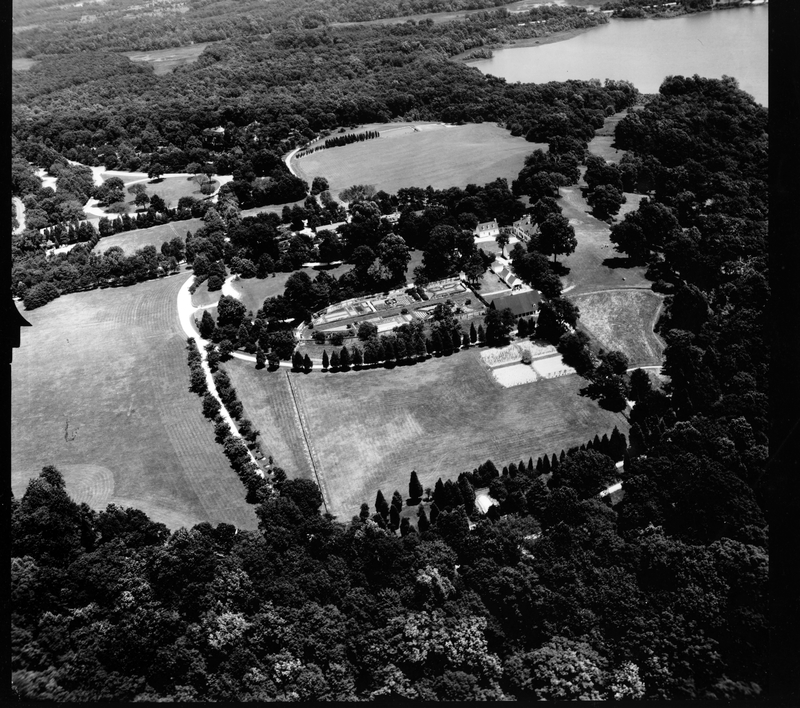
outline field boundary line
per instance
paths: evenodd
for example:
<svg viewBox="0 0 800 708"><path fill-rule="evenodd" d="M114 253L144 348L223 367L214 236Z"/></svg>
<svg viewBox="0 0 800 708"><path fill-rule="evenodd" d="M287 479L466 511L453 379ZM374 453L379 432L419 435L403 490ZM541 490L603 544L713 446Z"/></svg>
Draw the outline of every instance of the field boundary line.
<svg viewBox="0 0 800 708"><path fill-rule="evenodd" d="M322 483L312 451L309 436L306 429L306 424L304 419L304 415L301 410L291 380L291 375L288 371L286 372L287 381L305 444L306 451L319 488L322 496L323 503L326 513L330 513L328 507L326 500L326 490Z"/></svg>

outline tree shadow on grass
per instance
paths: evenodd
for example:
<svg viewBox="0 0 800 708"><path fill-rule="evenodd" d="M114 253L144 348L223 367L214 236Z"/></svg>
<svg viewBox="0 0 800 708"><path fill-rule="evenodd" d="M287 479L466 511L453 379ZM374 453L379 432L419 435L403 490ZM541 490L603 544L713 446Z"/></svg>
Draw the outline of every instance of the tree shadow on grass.
<svg viewBox="0 0 800 708"><path fill-rule="evenodd" d="M611 257L603 260L601 264L612 269L621 268L633 268L642 265L642 264L629 257Z"/></svg>
<svg viewBox="0 0 800 708"><path fill-rule="evenodd" d="M572 271L569 267L564 264L560 262L554 262L550 261L550 268L557 276L562 277L567 275Z"/></svg>

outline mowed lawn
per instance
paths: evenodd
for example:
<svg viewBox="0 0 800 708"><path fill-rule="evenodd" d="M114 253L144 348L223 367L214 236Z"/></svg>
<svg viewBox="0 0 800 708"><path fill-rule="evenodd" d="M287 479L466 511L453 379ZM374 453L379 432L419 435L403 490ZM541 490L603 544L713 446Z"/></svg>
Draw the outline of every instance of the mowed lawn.
<svg viewBox="0 0 800 708"><path fill-rule="evenodd" d="M619 350L628 356L630 366L661 365L664 345L653 330L664 299L650 290L613 290L603 292L580 295L573 299L580 309L580 323L600 346L608 350Z"/></svg>
<svg viewBox="0 0 800 708"><path fill-rule="evenodd" d="M416 470L424 487L433 486L438 478L453 478L490 458L499 466L582 444L597 434L610 433L615 425L627 433L625 417L603 410L577 392L586 382L574 375L506 389L496 383L480 360L480 350L474 349L412 366L343 373L289 374L305 421L323 492L331 512L345 521L358 512L361 502L373 504L378 488L387 496L397 489L406 496L410 471ZM284 370L276 372L256 371L252 364L237 361L227 365L246 410L269 447L271 440L283 441L284 449L276 448L276 461L291 475L312 476L298 424Z"/></svg>
<svg viewBox="0 0 800 708"><path fill-rule="evenodd" d="M257 527L253 508L246 503L244 489L213 437L213 425L201 415L201 400L189 391L184 334L177 318L176 299L185 275L120 288L70 294L23 315L34 325L22 331L21 347L14 352L12 410L12 485L15 495L23 494L29 479L37 476L44 465L54 464L63 472L69 493L99 510L111 503L138 508L173 529L206 521L216 524L224 521L249 530Z"/></svg>
<svg viewBox="0 0 800 708"><path fill-rule="evenodd" d="M392 194L402 187L432 187L442 189L454 186L463 187L471 183L482 185L503 176L510 182L517 177L524 164L524 158L541 145L527 142L521 137L512 137L508 131L491 123L448 126L441 124L392 124L371 126L381 132L379 138L316 152L293 161L294 168L310 182L315 175L328 178L331 193L337 195L341 190L354 184L371 184Z"/></svg>
<svg viewBox="0 0 800 708"><path fill-rule="evenodd" d="M313 471L287 377L287 370L283 368L273 371L255 369L254 364L233 358L222 366L228 373L243 405L245 417L249 418L260 432L259 444L265 456L272 456L274 463L284 469L290 477L300 477L314 479ZM297 384L297 374L288 374L294 377L292 383ZM320 378L327 376L319 372Z"/></svg>
<svg viewBox="0 0 800 708"><path fill-rule="evenodd" d="M185 243L187 231L195 232L205 222L198 218L171 222L150 228L125 231L100 239L95 249L98 252L104 252L113 246L119 246L127 256L147 245L154 245L159 252L163 243L171 240L177 236Z"/></svg>
<svg viewBox="0 0 800 708"><path fill-rule="evenodd" d="M199 200L205 199L206 195L202 194L200 186L195 180L185 176L174 176L172 177L165 177L159 180L155 181L150 180L142 183L146 186L146 193L150 196L157 194L162 198L169 208L176 208L180 197L189 196ZM133 197L127 201L133 206ZM215 179L213 187L219 186Z"/></svg>
<svg viewBox="0 0 800 708"><path fill-rule="evenodd" d="M645 267L619 267L624 260L624 255L614 251L614 245L609 239L610 229L609 225L588 213L589 209L578 186L561 188L559 202L564 216L568 218L575 231L577 246L574 253L566 257L559 257L558 261L568 268L569 272L562 280L568 297L573 298L581 293L625 287L650 287L651 282L644 278Z"/></svg>

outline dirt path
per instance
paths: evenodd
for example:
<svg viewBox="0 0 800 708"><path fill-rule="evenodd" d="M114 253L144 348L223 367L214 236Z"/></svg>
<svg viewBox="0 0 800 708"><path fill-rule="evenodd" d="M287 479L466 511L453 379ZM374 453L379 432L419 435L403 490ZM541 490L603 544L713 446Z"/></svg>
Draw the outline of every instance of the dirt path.
<svg viewBox="0 0 800 708"><path fill-rule="evenodd" d="M177 298L177 306L179 321L186 336L195 340L202 357L202 365L206 378L208 390L220 404L220 414L228 425L232 435L242 438L237 427L218 394L207 360L207 356L204 347L207 342L201 338L194 328L192 321L196 312L205 308L195 308L192 304L189 289L195 277L191 276L180 288ZM260 476L264 478L264 473L252 452L248 448L248 455L256 467Z"/></svg>
<svg viewBox="0 0 800 708"><path fill-rule="evenodd" d="M16 216L19 226L12 232L15 234L21 234L25 229L26 220L25 217L25 209L24 204L19 197L11 197L16 209Z"/></svg>

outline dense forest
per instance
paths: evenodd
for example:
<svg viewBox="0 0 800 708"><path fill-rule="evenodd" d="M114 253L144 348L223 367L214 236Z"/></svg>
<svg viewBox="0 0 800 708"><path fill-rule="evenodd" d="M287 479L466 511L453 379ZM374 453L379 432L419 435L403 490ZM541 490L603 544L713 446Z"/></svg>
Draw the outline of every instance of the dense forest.
<svg viewBox="0 0 800 708"><path fill-rule="evenodd" d="M149 51L245 37L256 37L285 31L316 29L340 22L361 22L413 15L486 9L490 14L476 13L485 17L519 17L504 8L505 0L273 0L267 4L256 0L167 0L149 7L141 5L138 0L113 0L100 6L87 7L65 6L57 2L38 3L33 0L16 0L20 7L18 24L22 25L14 35L12 48L14 56L33 56L105 49L115 51ZM94 18L87 22L82 17ZM423 22L434 22L427 18Z"/></svg>
<svg viewBox="0 0 800 708"><path fill-rule="evenodd" d="M670 295L659 329L667 342L664 369L670 382L659 390L647 380L632 381L631 432L624 458L623 499L615 504L595 496L621 452L605 443L567 452L546 468L507 460L487 461L435 492L426 512L398 526L383 494L349 521L320 514L321 494L313 483L281 474L248 497L260 522L257 533L206 524L170 531L138 511L113 507L99 513L68 499L60 472L47 466L12 507L12 638L14 690L20 698L75 700L335 700L405 698L457 700L532 699L744 699L767 694L767 506L764 487L768 427L766 390L769 362L764 320L769 291L765 258L767 113L730 80L672 77L648 105L619 122L616 143L631 154L616 170L594 164L595 188L622 180L646 184L650 197L612 229L612 239L632 263L647 262L651 278ZM485 517L476 511L471 484L490 483L502 503ZM515 187L519 193L536 193L546 213L544 169L528 170ZM394 196L410 200L431 196L422 190ZM531 158L527 167L544 165L542 156ZM558 182L555 156L548 178Z"/></svg>

